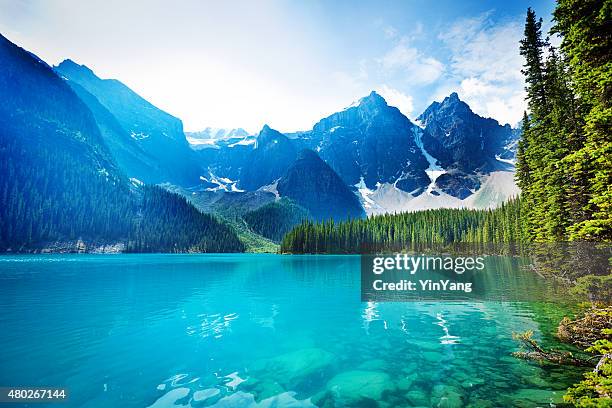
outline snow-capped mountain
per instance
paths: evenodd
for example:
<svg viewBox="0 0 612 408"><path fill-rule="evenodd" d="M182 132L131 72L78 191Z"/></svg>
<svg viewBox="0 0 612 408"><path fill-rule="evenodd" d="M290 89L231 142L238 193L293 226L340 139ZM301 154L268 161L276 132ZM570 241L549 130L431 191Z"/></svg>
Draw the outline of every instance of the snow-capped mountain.
<svg viewBox="0 0 612 408"><path fill-rule="evenodd" d="M461 199L465 199L473 194L480 188L483 174L487 174L493 171L503 169L498 158L507 157L507 152L504 148L512 144L515 134L509 125L502 126L494 119L481 117L473 112L466 103L460 100L457 93L453 93L441 102L433 102L417 119L424 128L422 139L424 149L437 159L441 167L446 171L437 178L436 185L441 191L451 196Z"/></svg>
<svg viewBox="0 0 612 408"><path fill-rule="evenodd" d="M207 127L201 131L193 132L186 132L187 139L196 141L199 140L214 140L234 138L242 138L250 135L245 129L239 128L221 128Z"/></svg>
<svg viewBox="0 0 612 408"><path fill-rule="evenodd" d="M199 150L202 159L217 176L231 179L234 186L249 191L265 189L279 195L279 184L288 189L286 173L298 159L303 163L305 158L296 154L304 148L313 150L312 154L323 160L349 190L355 194L368 214L439 208L492 208L518 193L514 178L514 159L520 131L507 125L503 126L493 119L477 116L455 92L441 102L434 102L417 119L418 126L413 123L396 108L388 105L380 95L373 92L349 107L320 120L311 130L284 135L266 126L256 138L244 137L230 143L214 143L214 149ZM311 185L317 177L300 166L299 177L291 176L292 190L300 191L301 185ZM330 201L314 189L305 188L314 199L324 203Z"/></svg>
<svg viewBox="0 0 612 408"><path fill-rule="evenodd" d="M251 135L245 130L241 128L220 128L206 127L204 130L196 132L185 132L186 138L190 146L195 151L208 148L220 148L220 147L235 143L242 144L249 144L255 140L255 136Z"/></svg>
<svg viewBox="0 0 612 408"><path fill-rule="evenodd" d="M418 129L413 123L396 108L388 105L379 94L373 92L369 95L361 99L357 105L331 115L318 122L308 134L314 149L338 174L347 185L353 186L362 180L368 188L374 188L377 183L390 183L401 190L416 196L425 190L430 181L425 171L429 164L422 150L417 144L414 136Z"/></svg>

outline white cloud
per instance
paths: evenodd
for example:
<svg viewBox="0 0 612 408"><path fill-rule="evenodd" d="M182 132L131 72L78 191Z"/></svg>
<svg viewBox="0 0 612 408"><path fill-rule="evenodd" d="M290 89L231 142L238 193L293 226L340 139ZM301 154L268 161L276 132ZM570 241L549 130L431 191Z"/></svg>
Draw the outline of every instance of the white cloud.
<svg viewBox="0 0 612 408"><path fill-rule="evenodd" d="M395 27L391 26L387 26L383 28L384 33L386 38L391 39L397 37L398 33L398 31Z"/></svg>
<svg viewBox="0 0 612 408"><path fill-rule="evenodd" d="M525 94L522 88L513 87L512 84L493 84L473 77L462 80L459 86L459 92L461 96L470 106L474 111L483 115L495 118L502 124L509 123L514 126L521 118L522 113L525 108Z"/></svg>
<svg viewBox="0 0 612 408"><path fill-rule="evenodd" d="M453 85L460 95L476 113L494 118L503 123L516 124L521 118L525 108L524 95L524 83L521 71L523 60L519 53L519 41L522 36L522 25L518 20L505 23L493 23L490 12L473 18L459 20L439 35L439 39L447 46L451 53L448 82ZM441 88L448 88L450 84L446 84Z"/></svg>
<svg viewBox="0 0 612 408"><path fill-rule="evenodd" d="M402 113L408 117L412 114L414 108L413 103L413 97L402 92L385 84L382 85L375 90L387 101L388 105L397 107Z"/></svg>
<svg viewBox="0 0 612 408"><path fill-rule="evenodd" d="M417 85L425 85L430 84L437 80L441 76L444 71L444 65L436 59L425 55L415 48L408 45L406 39L403 39L383 56L378 61L382 68L389 73L400 73L410 81L410 83Z"/></svg>

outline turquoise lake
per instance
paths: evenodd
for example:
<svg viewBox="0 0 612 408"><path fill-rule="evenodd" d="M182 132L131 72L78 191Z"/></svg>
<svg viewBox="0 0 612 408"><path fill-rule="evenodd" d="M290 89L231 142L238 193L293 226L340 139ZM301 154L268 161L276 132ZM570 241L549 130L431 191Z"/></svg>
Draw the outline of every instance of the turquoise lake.
<svg viewBox="0 0 612 408"><path fill-rule="evenodd" d="M555 345L552 335L556 324L571 307L554 303L564 297L550 292L550 283L523 269L516 259L496 257L487 258L486 278L503 299L511 299L513 291L528 290L552 301L521 302L505 301L376 303L360 301L360 258L356 256L295 256L247 254L210 255L37 255L0 257L0 386L33 386L66 387L70 393L69 401L48 406L93 408L102 407L386 407L433 406L448 407L541 406L560 401L565 388L580 379L580 373L559 368L543 367L513 358L510 353L518 349L511 333L530 330L548 345Z"/></svg>

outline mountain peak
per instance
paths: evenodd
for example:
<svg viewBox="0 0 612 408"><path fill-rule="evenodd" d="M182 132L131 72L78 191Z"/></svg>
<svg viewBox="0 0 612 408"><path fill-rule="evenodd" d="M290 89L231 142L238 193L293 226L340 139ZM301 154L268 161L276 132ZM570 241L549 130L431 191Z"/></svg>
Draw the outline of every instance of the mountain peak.
<svg viewBox="0 0 612 408"><path fill-rule="evenodd" d="M460 101L460 99L457 92L452 92L446 99L448 99L450 101L456 102Z"/></svg>
<svg viewBox="0 0 612 408"><path fill-rule="evenodd" d="M468 104L460 99L457 92L452 92L449 96L445 97L442 102L433 101L429 106L417 119L419 121L425 125L431 120L432 116L436 116L440 115L447 116L457 116L474 115Z"/></svg>
<svg viewBox="0 0 612 408"><path fill-rule="evenodd" d="M359 104L360 106L365 105L382 105L386 106L387 104L386 100L379 94L375 91L371 91L371 92L368 96L361 98Z"/></svg>
<svg viewBox="0 0 612 408"><path fill-rule="evenodd" d="M95 76L94 72L90 68L85 65L81 65L70 59L65 59L58 65L55 67L55 71L66 72L73 74L77 74L91 76Z"/></svg>
<svg viewBox="0 0 612 408"><path fill-rule="evenodd" d="M278 131L268 126L270 125L265 124L259 134L256 140L255 148L260 148L268 145L289 142L286 136Z"/></svg>

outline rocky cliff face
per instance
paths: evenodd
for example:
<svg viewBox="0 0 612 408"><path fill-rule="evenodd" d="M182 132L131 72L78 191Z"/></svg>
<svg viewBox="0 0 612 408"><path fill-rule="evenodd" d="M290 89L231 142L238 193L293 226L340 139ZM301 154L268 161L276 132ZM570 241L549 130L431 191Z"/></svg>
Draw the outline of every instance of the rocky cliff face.
<svg viewBox="0 0 612 408"><path fill-rule="evenodd" d="M379 183L393 183L397 188L415 195L420 194L430 182L425 170L428 166L428 162L415 142L414 133L417 127L396 108L389 106L381 96L373 92L368 96L361 99L357 105L331 115L317 123L309 135L314 148L319 154L338 174L346 184L353 186L363 180L368 188L374 188Z"/></svg>
<svg viewBox="0 0 612 408"><path fill-rule="evenodd" d="M457 93L453 93L441 102L434 102L417 118L424 127L425 133L423 140L424 146L430 154L438 159L444 168L455 168L462 171L471 172L478 170L487 170L487 168L503 148L504 142L512 137L512 128L508 125L502 126L494 119L481 117L471 111L468 105L459 99Z"/></svg>
<svg viewBox="0 0 612 408"><path fill-rule="evenodd" d="M517 136L509 125L502 126L496 120L489 118L484 118L474 113L467 104L459 99L457 93L453 93L441 102L434 102L417 118L424 130L422 139L425 150L439 161L440 166L447 171L436 180L437 187L444 192L454 197L463 199L474 193L481 185L479 176L504 167L503 162L498 160L501 155L508 156L505 148Z"/></svg>

